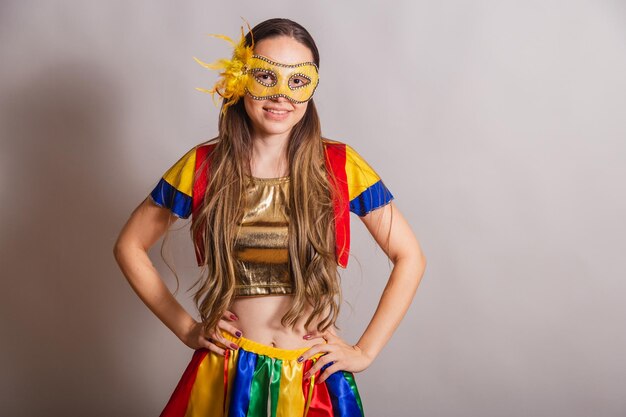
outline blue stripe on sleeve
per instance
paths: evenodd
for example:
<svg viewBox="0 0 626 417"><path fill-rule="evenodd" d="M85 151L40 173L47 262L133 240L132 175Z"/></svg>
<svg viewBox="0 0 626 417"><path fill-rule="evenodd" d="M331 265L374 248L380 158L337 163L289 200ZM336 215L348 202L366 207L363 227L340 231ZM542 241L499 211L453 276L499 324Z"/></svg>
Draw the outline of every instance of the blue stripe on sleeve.
<svg viewBox="0 0 626 417"><path fill-rule="evenodd" d="M150 195L153 201L159 206L170 209L175 216L185 219L190 216L192 209L192 198L186 194L179 191L174 187L162 178L153 190Z"/></svg>
<svg viewBox="0 0 626 417"><path fill-rule="evenodd" d="M383 184L382 180L379 180L350 201L350 211L362 217L368 213L390 202L394 197L387 187Z"/></svg>

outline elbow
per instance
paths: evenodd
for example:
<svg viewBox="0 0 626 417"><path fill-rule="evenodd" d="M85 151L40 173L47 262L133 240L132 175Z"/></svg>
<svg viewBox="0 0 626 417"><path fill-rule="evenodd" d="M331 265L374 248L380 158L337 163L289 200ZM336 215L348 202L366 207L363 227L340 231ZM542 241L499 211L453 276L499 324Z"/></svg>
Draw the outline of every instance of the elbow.
<svg viewBox="0 0 626 417"><path fill-rule="evenodd" d="M115 260L119 263L123 252L123 249L119 239L118 239L113 246L113 255Z"/></svg>
<svg viewBox="0 0 626 417"><path fill-rule="evenodd" d="M412 252L414 257L420 265L422 269L425 269L427 262L427 260L424 252L418 242L416 247Z"/></svg>
<svg viewBox="0 0 626 417"><path fill-rule="evenodd" d="M401 253L396 254L396 256L390 258L394 264L398 262L404 262L409 263L415 266L419 269L425 269L427 261L424 253L418 245L415 249L407 249Z"/></svg>
<svg viewBox="0 0 626 417"><path fill-rule="evenodd" d="M124 239L123 240L120 235L114 244L112 249L114 258L117 262L119 264L121 263L125 253L126 253L129 246Z"/></svg>
<svg viewBox="0 0 626 417"><path fill-rule="evenodd" d="M426 268L427 264L427 260L424 254L420 250L420 253L418 257L419 261L420 280L422 279L420 278L424 275Z"/></svg>
<svg viewBox="0 0 626 417"><path fill-rule="evenodd" d="M413 269L423 271L425 270L427 261L425 256L420 252L416 253L413 252L402 255L399 255L395 257L391 258L393 264L395 265L399 263L403 264L410 265Z"/></svg>

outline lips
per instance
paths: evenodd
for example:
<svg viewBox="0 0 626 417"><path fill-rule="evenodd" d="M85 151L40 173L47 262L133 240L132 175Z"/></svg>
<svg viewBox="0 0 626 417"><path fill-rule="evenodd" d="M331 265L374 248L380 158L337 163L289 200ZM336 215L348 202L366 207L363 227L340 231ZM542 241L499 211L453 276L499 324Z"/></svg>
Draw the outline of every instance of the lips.
<svg viewBox="0 0 626 417"><path fill-rule="evenodd" d="M277 108L271 107L265 107L264 110L269 111L275 114L285 114L291 110L287 109Z"/></svg>

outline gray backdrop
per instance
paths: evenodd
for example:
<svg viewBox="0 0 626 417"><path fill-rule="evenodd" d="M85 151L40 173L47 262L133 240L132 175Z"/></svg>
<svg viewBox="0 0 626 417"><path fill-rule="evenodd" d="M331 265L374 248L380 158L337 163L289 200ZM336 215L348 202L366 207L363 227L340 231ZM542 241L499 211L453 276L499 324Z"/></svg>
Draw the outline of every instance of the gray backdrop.
<svg viewBox="0 0 626 417"><path fill-rule="evenodd" d="M209 96L193 89L212 85L217 75L192 61L194 55L208 62L231 53L228 44L205 33L222 33L237 38L243 15L252 26L269 17L289 17L303 24L315 38L321 53L321 82L315 96L325 136L352 144L383 177L422 244L429 263L414 303L392 339L369 369L356 375L367 416L625 416L626 349L624 293L626 134L626 7L624 1L518 1L272 2L74 1L3 1L0 5L0 107L1 273L0 414L8 416L148 416L160 413L192 354L138 299L115 265L111 249L121 226L170 165L190 147L216 135L217 110ZM347 300L340 322L347 340L355 343L372 316L391 267L358 219L353 216L353 253L343 279ZM184 283L178 299L193 309L188 288L196 274L187 223L179 222L169 248ZM160 243L150 253L171 289L175 281L159 257Z"/></svg>

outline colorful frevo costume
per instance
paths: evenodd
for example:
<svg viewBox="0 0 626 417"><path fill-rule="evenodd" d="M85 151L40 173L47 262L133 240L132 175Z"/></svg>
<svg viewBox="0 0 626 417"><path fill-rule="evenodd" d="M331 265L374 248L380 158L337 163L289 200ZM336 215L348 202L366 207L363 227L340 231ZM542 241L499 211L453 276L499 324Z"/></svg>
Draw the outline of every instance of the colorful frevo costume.
<svg viewBox="0 0 626 417"><path fill-rule="evenodd" d="M240 347L232 352L227 347L224 357L206 349L197 349L162 413L161 417L235 417L364 417L363 407L353 373L342 370L333 373L323 383L315 384L315 380L332 362L327 364L306 380L302 377L324 353L319 353L301 362L296 359L310 348L282 349L230 334L222 330L224 337ZM286 206L289 200L290 177L258 178L246 175L246 206L239 228L236 246L236 296L253 296L292 293L288 262L287 237L289 218ZM224 99L223 112L227 103L234 104L244 93L260 100L283 96L295 102L305 102L311 99L318 83L317 66L310 62L291 64L278 63L266 57L256 56L245 46L242 27L242 38L236 47L232 60L221 60L216 64L202 64L209 68L225 70L214 89L207 92L218 92ZM350 246L350 212L363 216L389 203L394 197L371 166L350 146L343 142L322 138L328 179L336 178L340 196L334 203L337 266L347 268ZM164 173L150 194L151 200L180 218L186 219L197 214L204 198L211 173L211 154L217 145L217 140L195 145ZM202 267L203 242L198 236L193 238L197 262ZM225 39L234 44L227 36L214 35Z"/></svg>

